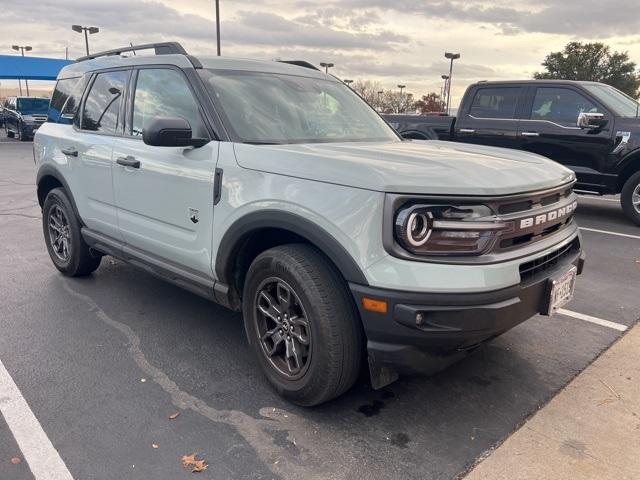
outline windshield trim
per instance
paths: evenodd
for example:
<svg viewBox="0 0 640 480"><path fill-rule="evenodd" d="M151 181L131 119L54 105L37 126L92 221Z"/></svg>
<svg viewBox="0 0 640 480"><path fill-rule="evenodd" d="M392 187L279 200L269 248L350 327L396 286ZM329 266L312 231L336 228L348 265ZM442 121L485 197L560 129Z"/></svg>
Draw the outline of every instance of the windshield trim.
<svg viewBox="0 0 640 480"><path fill-rule="evenodd" d="M320 144L344 143L385 142L396 139L402 141L403 139L400 135L381 115L375 108L349 87L335 77L320 78L313 76L291 73L272 72L255 70L233 69L206 68L198 70L206 93L215 108L215 112L220 119L229 137L232 142L253 145L267 145ZM232 123L229 119L220 101L207 85L210 75L231 75L235 74L254 75L267 75L302 78L307 78L311 80L331 83L350 90L362 102L383 122L395 138L388 137L356 138L316 139L299 139L283 141L279 139L266 139L254 140L246 139L237 133Z"/></svg>

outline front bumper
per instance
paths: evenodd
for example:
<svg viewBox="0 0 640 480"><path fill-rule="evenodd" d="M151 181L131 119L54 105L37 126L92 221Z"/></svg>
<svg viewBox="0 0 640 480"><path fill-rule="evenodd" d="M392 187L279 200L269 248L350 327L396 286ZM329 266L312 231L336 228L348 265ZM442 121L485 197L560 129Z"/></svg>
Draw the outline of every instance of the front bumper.
<svg viewBox="0 0 640 480"><path fill-rule="evenodd" d="M547 265L533 270L519 284L499 290L476 293L418 293L368 287L355 284L349 284L359 310L366 335L371 377L374 388L379 388L397 379L398 375L418 373L429 374L442 370L483 343L496 337L535 315L547 310L549 279L568 269L572 265L577 267L578 274L582 273L585 257L579 239L575 239L571 249L566 250L563 255ZM363 308L363 297L387 302L387 313L372 312ZM416 319L417 314L422 314L422 321L417 326Z"/></svg>
<svg viewBox="0 0 640 480"><path fill-rule="evenodd" d="M43 124L40 123L36 123L38 124L22 124L21 129L21 135L26 137L30 137L34 136L39 127Z"/></svg>

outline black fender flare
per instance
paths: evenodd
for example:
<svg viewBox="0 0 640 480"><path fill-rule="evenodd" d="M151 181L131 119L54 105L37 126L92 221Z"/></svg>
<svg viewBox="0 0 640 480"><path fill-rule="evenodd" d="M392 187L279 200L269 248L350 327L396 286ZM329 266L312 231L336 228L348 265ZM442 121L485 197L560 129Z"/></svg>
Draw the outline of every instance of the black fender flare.
<svg viewBox="0 0 640 480"><path fill-rule="evenodd" d="M299 215L285 211L268 209L249 213L234 222L224 235L219 245L215 263L215 270L218 281L229 285L232 278L232 271L235 257L245 238L254 231L267 228L274 228L286 230L303 238L323 252L334 264L342 274L346 281L363 285L368 285L366 278L358 265L345 248L330 234L314 223Z"/></svg>
<svg viewBox="0 0 640 480"><path fill-rule="evenodd" d="M37 190L39 191L42 180L46 177L53 177L63 186L70 201L75 214L82 225L84 225L79 214L73 194L69 186L62 173L53 165L45 163L38 170L36 177L36 182ZM41 207L44 205L44 198L40 199L40 195L37 196Z"/></svg>

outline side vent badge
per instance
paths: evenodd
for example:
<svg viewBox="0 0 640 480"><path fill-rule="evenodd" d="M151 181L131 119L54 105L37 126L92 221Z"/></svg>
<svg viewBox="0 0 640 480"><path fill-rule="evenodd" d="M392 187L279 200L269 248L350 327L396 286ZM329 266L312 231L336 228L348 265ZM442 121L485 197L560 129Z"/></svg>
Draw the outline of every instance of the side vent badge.
<svg viewBox="0 0 640 480"><path fill-rule="evenodd" d="M199 210L194 208L189 207L188 211L189 217L192 223L196 224L199 220Z"/></svg>

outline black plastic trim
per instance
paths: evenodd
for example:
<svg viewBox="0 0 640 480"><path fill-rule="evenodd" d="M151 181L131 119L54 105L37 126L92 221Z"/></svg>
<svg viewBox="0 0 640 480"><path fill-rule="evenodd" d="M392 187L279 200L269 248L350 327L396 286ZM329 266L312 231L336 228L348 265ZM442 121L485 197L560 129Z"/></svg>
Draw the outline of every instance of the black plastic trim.
<svg viewBox="0 0 640 480"><path fill-rule="evenodd" d="M161 278L215 302L214 287L215 281L211 278L206 277L199 273L183 267L172 262L145 251L134 247L85 227L81 231L85 242L93 249L117 258L151 273Z"/></svg>
<svg viewBox="0 0 640 480"><path fill-rule="evenodd" d="M46 163L39 168L36 177L36 185L38 190L43 177L50 176L56 179L63 187L71 203L74 213L83 226L84 225L78 211L76 203L71 190L62 173L57 168L50 164Z"/></svg>
<svg viewBox="0 0 640 480"><path fill-rule="evenodd" d="M215 268L216 276L222 283L232 284L234 262L237 253L246 237L251 233L264 228L278 228L290 231L304 238L323 252L335 265L347 281L364 285L368 285L367 279L359 267L347 251L335 238L312 222L301 216L291 213L278 210L262 210L247 214L229 227L220 243L216 257Z"/></svg>
<svg viewBox="0 0 640 480"><path fill-rule="evenodd" d="M216 167L214 175L214 185L213 204L214 206L218 204L221 198L222 193L222 189L223 169Z"/></svg>

